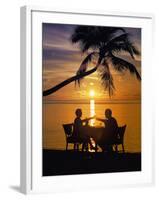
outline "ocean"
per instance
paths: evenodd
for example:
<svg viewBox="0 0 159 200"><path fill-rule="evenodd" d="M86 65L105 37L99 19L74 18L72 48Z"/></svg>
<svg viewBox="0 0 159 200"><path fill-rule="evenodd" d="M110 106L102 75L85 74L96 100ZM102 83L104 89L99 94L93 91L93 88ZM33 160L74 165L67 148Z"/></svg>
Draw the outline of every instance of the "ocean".
<svg viewBox="0 0 159 200"><path fill-rule="evenodd" d="M97 103L93 100L90 100L90 103L52 103L43 103L43 148L48 149L65 149L66 144L64 131L62 125L62 124L73 123L75 116L75 111L77 108L81 108L83 113L82 118L90 117L91 116L96 115L96 117L102 118L106 117L104 115L105 109L109 108L112 110L112 114L116 119L118 123L118 126L122 126L126 124L127 126L124 139L124 144L126 152L141 152L141 103L125 103L127 102L121 103ZM105 125L96 120L91 120L90 123L91 126L103 126ZM73 148L71 143L69 148ZM120 151L120 146L119 149Z"/></svg>

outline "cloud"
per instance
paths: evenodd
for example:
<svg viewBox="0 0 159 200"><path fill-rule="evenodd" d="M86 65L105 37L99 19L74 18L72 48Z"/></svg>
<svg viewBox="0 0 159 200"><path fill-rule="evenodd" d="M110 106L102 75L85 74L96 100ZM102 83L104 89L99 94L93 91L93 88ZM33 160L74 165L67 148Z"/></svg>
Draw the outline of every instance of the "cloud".
<svg viewBox="0 0 159 200"><path fill-rule="evenodd" d="M43 39L44 41L48 41L52 42L53 41L54 43L58 43L62 41L70 40L71 32L72 34L76 26L74 25L57 24L49 23L43 23Z"/></svg>
<svg viewBox="0 0 159 200"><path fill-rule="evenodd" d="M77 59L79 60L80 51L75 51L74 49L70 50L67 49L67 50L61 48L55 47L44 47L43 50L43 60L52 60L57 61L55 60L62 61L60 60L68 61L72 60L72 57L74 60Z"/></svg>

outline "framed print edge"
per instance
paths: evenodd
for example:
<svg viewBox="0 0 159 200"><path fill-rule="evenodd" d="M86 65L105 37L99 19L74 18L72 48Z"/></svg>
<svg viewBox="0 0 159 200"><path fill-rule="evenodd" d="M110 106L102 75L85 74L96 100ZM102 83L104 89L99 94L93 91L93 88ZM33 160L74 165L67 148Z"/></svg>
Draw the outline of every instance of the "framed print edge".
<svg viewBox="0 0 159 200"><path fill-rule="evenodd" d="M20 106L20 135L21 133L20 142L20 191L26 194L30 192L32 187L32 176L31 157L32 153L31 146L32 148L31 141L32 141L31 136L32 135L31 128L31 121L32 117L31 112L31 81L32 83L31 76L32 78L31 71L31 52L30 54L31 46L31 11L28 7L24 6L25 7L21 7L20 14L21 18L20 19L21 30L20 39L20 50L21 48L20 55L20 66L21 64L20 71L20 99L21 97Z"/></svg>
<svg viewBox="0 0 159 200"><path fill-rule="evenodd" d="M81 176L85 179L89 177L90 181L90 184L84 186L86 187L80 187L81 190L100 188L111 187L148 185L152 185L154 182L154 172L152 172L154 161L153 150L154 152L153 141L153 132L151 138L149 137L151 141L151 145L147 147L149 151L148 157L153 161L147 165L149 165L148 172L149 173L145 179L143 175L143 180L139 178L138 182L134 184L136 176L140 176L141 172L131 172L133 176L131 177L129 182L129 178L127 179L129 183L123 181L121 184L110 184L110 186L107 184L101 183L96 186L93 182L93 179L100 180L103 174L84 175L59 176L59 177L56 176L44 178L41 176L34 173L37 166L35 166L36 159L33 159L33 156L37 155L37 151L34 147L36 135L32 133L35 133L35 129L33 123L35 122L33 114L34 110L34 97L40 95L40 90L35 94L35 86L33 86L35 71L33 68L34 63L32 63L32 59L35 54L35 47L33 47L34 40L34 35L32 29L34 25L34 21L32 19L32 12L51 13L61 14L88 15L92 16L95 15L102 16L121 17L147 19L151 20L151 30L149 30L148 36L150 40L150 43L152 43L152 38L153 14L118 13L114 12L96 11L82 11L78 10L70 11L62 9L58 9L42 8L34 6L25 6L21 8L21 72L21 139L21 157L21 167L20 178L21 192L26 193L24 194L39 192L60 192L63 188L63 191L71 191L71 189L76 190L73 186L73 183L78 177L79 181ZM109 179L117 177L122 178L122 173L108 174L106 175ZM144 109L149 100L152 100L150 96L148 100L144 99L147 98L147 94L143 94L142 98L144 105ZM146 116L144 111L144 121L149 123L149 129L152 129L152 121L150 122ZM48 187L42 188L44 184L40 184L41 179L45 179L46 187L48 182L49 188L45 189ZM151 87L147 85L147 79L143 78L142 86L145 85L150 89ZM69 185L66 184L65 179L69 179ZM151 63L152 56L150 54L149 62L147 63ZM148 111L152 112L152 108L150 105ZM143 170L145 167L145 158L142 168ZM148 72L145 73L145 68L143 71L146 77ZM52 183L52 187L50 189L50 183ZM37 171L39 172L41 169L40 167ZM145 146L141 146L145 150ZM38 153L38 157L42 154ZM40 160L36 163L40 163L41 159ZM130 172L125 172L126 175ZM142 65L146 64L144 61ZM38 75L42 73L39 71ZM36 46L37 42L36 40L36 44L34 46ZM144 35L144 39L146 38ZM148 45L149 47L152 45ZM152 50L152 46L150 49Z"/></svg>

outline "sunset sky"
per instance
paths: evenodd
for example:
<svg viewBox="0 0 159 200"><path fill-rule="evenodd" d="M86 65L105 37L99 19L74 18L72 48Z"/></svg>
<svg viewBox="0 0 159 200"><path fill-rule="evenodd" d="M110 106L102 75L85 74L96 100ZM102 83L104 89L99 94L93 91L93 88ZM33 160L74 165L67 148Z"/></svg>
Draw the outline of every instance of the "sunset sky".
<svg viewBox="0 0 159 200"><path fill-rule="evenodd" d="M50 88L70 77L75 75L82 61L86 55L81 53L78 44L72 44L70 38L77 25L48 24L43 24L43 91ZM80 88L77 85L76 88L74 82L68 85L56 92L48 96L44 97L44 101L67 100L80 100L82 101L90 99L90 91L94 91L94 99L101 101L108 101L110 100L108 92L104 90L101 84L98 74L95 71L95 73L86 77L82 80ZM129 72L122 74L116 71L111 68L115 86L116 89L113 96L110 98L113 100L128 101L126 100L136 101L140 101L141 95L141 82L137 80L135 76L130 74ZM124 28L130 35L131 40L133 41L139 50L141 50L141 29L133 28ZM139 73L141 74L141 57L139 56L135 57L135 61L130 58L127 54L119 54L132 63L136 66ZM93 67L93 64L89 66Z"/></svg>

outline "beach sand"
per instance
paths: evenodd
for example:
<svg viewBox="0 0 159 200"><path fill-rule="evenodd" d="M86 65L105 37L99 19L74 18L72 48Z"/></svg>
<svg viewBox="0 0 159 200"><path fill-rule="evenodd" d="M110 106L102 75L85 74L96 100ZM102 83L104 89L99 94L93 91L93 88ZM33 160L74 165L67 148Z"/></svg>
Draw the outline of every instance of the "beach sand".
<svg viewBox="0 0 159 200"><path fill-rule="evenodd" d="M141 153L108 153L96 152L98 153L92 152L76 152L72 150L64 151L66 150L49 150L43 149L43 176L64 175L82 174L103 173L122 172L141 171Z"/></svg>

